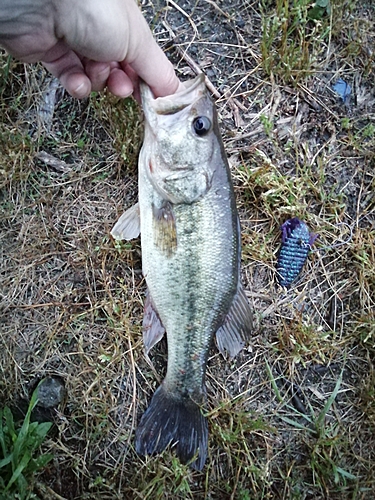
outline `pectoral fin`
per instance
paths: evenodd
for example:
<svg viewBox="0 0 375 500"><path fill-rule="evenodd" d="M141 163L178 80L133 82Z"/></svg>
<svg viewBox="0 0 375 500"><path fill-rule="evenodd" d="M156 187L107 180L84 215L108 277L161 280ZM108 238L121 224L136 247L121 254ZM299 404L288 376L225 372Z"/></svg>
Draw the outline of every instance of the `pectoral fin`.
<svg viewBox="0 0 375 500"><path fill-rule="evenodd" d="M177 248L177 235L175 219L172 204L166 201L165 201L159 209L153 205L153 233L155 245L165 256L170 257L174 254Z"/></svg>
<svg viewBox="0 0 375 500"><path fill-rule="evenodd" d="M143 337L144 344L147 355L154 345L161 340L165 332L165 329L154 306L149 292L147 292L144 309L144 314L142 327Z"/></svg>
<svg viewBox="0 0 375 500"><path fill-rule="evenodd" d="M243 288L240 286L233 300L231 307L223 324L216 333L216 339L219 350L225 358L227 352L230 358L236 356L250 339L253 327L252 312Z"/></svg>
<svg viewBox="0 0 375 500"><path fill-rule="evenodd" d="M113 228L111 232L112 237L116 240L130 240L135 238L139 236L140 232L140 219L139 204L137 203L131 207L123 213Z"/></svg>

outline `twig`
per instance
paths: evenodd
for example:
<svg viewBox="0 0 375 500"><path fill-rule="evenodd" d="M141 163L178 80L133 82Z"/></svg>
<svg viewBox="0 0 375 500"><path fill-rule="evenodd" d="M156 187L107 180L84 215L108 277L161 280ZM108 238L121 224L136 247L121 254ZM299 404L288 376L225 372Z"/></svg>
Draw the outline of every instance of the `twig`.
<svg viewBox="0 0 375 500"><path fill-rule="evenodd" d="M279 88L275 83L273 77L271 77L272 85L272 93L273 101L274 101L269 115L269 119L272 120L274 119L276 113L281 101L281 93Z"/></svg>
<svg viewBox="0 0 375 500"><path fill-rule="evenodd" d="M276 370L279 376L279 379L286 389L286 393L289 393L291 397L291 402L297 411L305 415L309 415L302 400L304 396L303 392L299 386L289 380L284 376L277 370Z"/></svg>
<svg viewBox="0 0 375 500"><path fill-rule="evenodd" d="M42 482L37 482L36 481L35 486L38 491L38 494L42 496L43 500L67 500L66 498L61 496L58 494L48 486L41 483Z"/></svg>
<svg viewBox="0 0 375 500"><path fill-rule="evenodd" d="M177 10L185 17L187 18L192 27L194 31L196 36L198 36L198 31L196 26L191 17L187 14L185 10L183 9L177 4L172 0L166 0L166 3L169 4Z"/></svg>
<svg viewBox="0 0 375 500"><path fill-rule="evenodd" d="M316 94L312 94L312 92L305 86L299 83L298 87L303 93L304 94L304 98L308 103L312 105L312 101L313 101L323 108L332 116L336 119L339 120L339 119L338 115L331 110L327 106L323 101L318 98Z"/></svg>
<svg viewBox="0 0 375 500"><path fill-rule="evenodd" d="M205 0L206 2L210 4L216 9L225 17L230 20L232 19L230 15L226 12L221 9L213 0Z"/></svg>
<svg viewBox="0 0 375 500"><path fill-rule="evenodd" d="M61 302L47 302L45 303L40 303L27 305L23 304L13 304L8 306L9 308L24 309L34 309L42 307L64 307L81 306L85 306L90 305L90 302L65 303Z"/></svg>
<svg viewBox="0 0 375 500"><path fill-rule="evenodd" d="M189 55L189 54L178 45L174 44L175 47L181 56L188 64L194 72L198 75L204 72L195 61ZM216 98L220 98L221 95L206 75L205 76L205 82L207 87L210 91ZM173 41L177 39L177 38L173 30L167 21L163 21L163 24L169 33Z"/></svg>
<svg viewBox="0 0 375 500"><path fill-rule="evenodd" d="M129 335L128 338L129 352L131 363L131 371L133 379L133 389L132 408L133 406L131 429L129 433L129 436L131 436L133 432L136 420L137 396L137 381L136 376L135 363L133 353L133 347Z"/></svg>
<svg viewBox="0 0 375 500"><path fill-rule="evenodd" d="M204 73L198 64L193 60L189 54L178 45L174 44L175 47L178 52L191 68L197 75ZM228 98L227 102L231 109L233 113L234 120L237 127L238 127L243 125L243 121L239 113L238 107L243 107L237 105L232 98ZM222 99L223 97L210 80L205 73L205 82L208 89L213 94L216 99ZM169 33L173 42L177 38L173 30L167 21L163 21L163 24Z"/></svg>

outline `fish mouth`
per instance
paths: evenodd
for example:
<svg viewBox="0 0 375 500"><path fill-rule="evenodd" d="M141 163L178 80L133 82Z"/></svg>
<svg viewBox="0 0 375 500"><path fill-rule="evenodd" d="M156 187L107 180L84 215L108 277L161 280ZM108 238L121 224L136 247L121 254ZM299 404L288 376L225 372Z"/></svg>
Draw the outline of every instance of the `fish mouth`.
<svg viewBox="0 0 375 500"><path fill-rule="evenodd" d="M181 90L169 96L155 98L153 93L149 87L143 82L140 84L142 103L146 113L147 111L151 111L159 115L171 115L177 113L187 107L192 105L195 101L202 97L206 92L205 77L203 73L192 80L181 83Z"/></svg>

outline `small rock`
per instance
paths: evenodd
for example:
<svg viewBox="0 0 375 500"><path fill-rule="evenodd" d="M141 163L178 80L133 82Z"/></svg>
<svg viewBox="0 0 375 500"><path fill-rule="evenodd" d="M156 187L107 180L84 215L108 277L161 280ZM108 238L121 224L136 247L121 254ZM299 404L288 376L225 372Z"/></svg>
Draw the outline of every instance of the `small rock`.
<svg viewBox="0 0 375 500"><path fill-rule="evenodd" d="M38 387L38 401L37 406L44 408L50 408L57 407L63 400L65 396L66 392L64 385L61 379L52 377L47 377L42 380Z"/></svg>

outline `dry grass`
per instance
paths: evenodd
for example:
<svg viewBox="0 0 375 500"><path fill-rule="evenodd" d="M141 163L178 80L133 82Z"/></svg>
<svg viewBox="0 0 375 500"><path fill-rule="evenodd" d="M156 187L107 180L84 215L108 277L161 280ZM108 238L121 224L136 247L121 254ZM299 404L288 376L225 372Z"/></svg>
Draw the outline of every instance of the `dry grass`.
<svg viewBox="0 0 375 500"><path fill-rule="evenodd" d="M0 128L0 253L0 371L0 401L22 408L37 381L50 374L64 379L68 398L55 414L55 432L44 447L56 457L39 479L34 491L40 498L93 499L154 498L273 499L374 498L375 347L375 181L374 6L353 0L332 2L333 14L313 24L302 15L310 2L290 0L288 24L283 21L285 1L222 5L214 2L185 3L182 13L173 7L147 7L160 43L166 45L181 77L194 75L181 53L185 50L206 73L221 96L218 103L226 149L230 158L242 224L243 254L243 280L257 320L252 344L232 361L224 361L213 347L207 372L210 435L208 463L201 474L179 464L170 452L143 461L133 450L134 429L166 367L165 341L156 347L147 361L142 351L141 322L145 288L142 278L139 241L116 245L109 237L110 229L123 210L134 202L137 195L136 158L142 135L137 105L98 94L80 103L62 94L40 67L25 66L0 56L1 123ZM301 216L320 237L297 283L287 292L278 288L275 276L276 255L280 242L280 225L290 216ZM340 77L349 82L354 92L350 104L343 105L330 87ZM48 102L46 91L57 98L54 110ZM262 28L272 22L275 31L262 34ZM290 30L300 11L298 31ZM169 26L179 36L171 44ZM303 45L303 61L294 59ZM216 24L214 33L206 19Z"/></svg>

